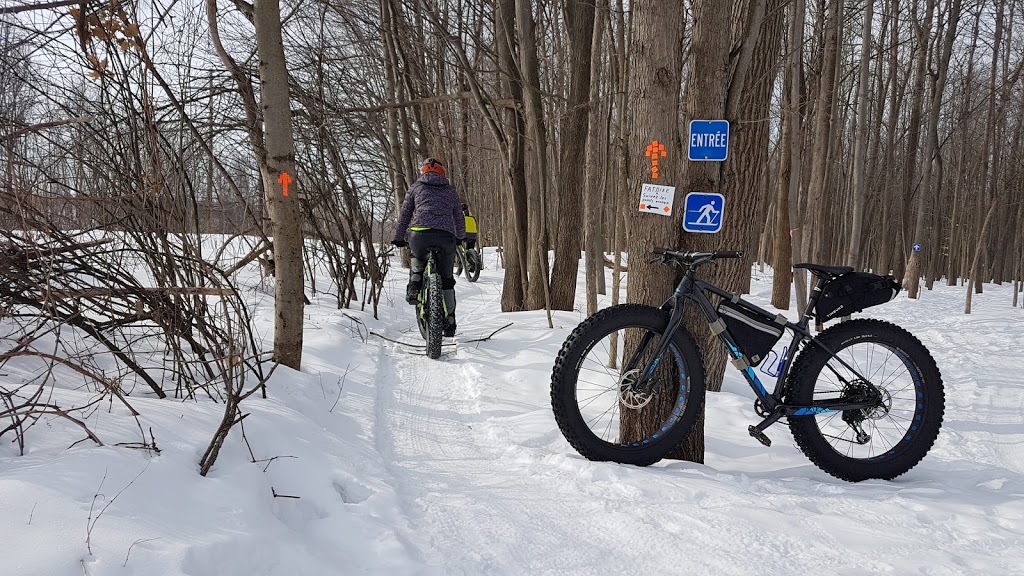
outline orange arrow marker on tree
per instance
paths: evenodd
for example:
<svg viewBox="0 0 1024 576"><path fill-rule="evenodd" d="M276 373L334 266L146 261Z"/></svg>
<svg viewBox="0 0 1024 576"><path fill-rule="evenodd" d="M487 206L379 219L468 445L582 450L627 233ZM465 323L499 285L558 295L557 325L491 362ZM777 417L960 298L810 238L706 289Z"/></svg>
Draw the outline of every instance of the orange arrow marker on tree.
<svg viewBox="0 0 1024 576"><path fill-rule="evenodd" d="M292 180L289 174L285 172L282 172L278 180L278 182L282 184L283 192L283 196L288 197L288 187Z"/></svg>
<svg viewBox="0 0 1024 576"><path fill-rule="evenodd" d="M651 158L652 166L652 179L658 179L659 173L658 158L667 156L666 155L665 147L663 143L659 143L657 140L653 140L647 147L645 150L645 157Z"/></svg>

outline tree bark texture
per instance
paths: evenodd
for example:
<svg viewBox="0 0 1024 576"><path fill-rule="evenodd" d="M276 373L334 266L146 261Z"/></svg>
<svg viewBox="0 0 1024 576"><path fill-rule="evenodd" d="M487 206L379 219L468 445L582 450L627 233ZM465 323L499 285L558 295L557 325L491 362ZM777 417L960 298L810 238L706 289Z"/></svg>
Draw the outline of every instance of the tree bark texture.
<svg viewBox="0 0 1024 576"><path fill-rule="evenodd" d="M594 0L563 0L565 20L569 33L569 50L570 82L567 109L560 126L559 163L557 186L558 205L554 264L551 279L551 308L559 310L572 310L575 302L575 294L583 236L580 229L585 211L583 187L586 182L587 137L590 115L591 67L591 53L594 33L595 5Z"/></svg>
<svg viewBox="0 0 1024 576"><path fill-rule="evenodd" d="M291 114L288 72L282 40L282 29L279 0L257 0L254 5L254 15L261 88L261 98L267 155L266 162L261 168L267 199L268 211L272 222L275 266L275 311L274 360L297 370L301 365L303 338L304 277L303 268L303 239ZM286 173L292 182L289 195L285 197L283 185L278 180Z"/></svg>
<svg viewBox="0 0 1024 576"><path fill-rule="evenodd" d="M634 31L629 51L636 56L630 61L628 89L630 134L627 146L629 184L620 209L625 212L625 233L629 272L627 302L658 306L670 295L674 285L675 275L671 268L649 263L650 252L657 247L675 247L678 241L679 201L672 216L638 212L642 183L678 186L678 176L683 159L678 124L682 67L683 4L681 0L633 5ZM624 439L645 437L658 426L673 405L674 398L669 395L658 395L641 411L622 411L620 435ZM658 179L654 178L652 159L645 155L645 151L655 149L660 145L664 147L665 156L658 158ZM658 369L671 369L666 362ZM627 350L636 343L626 341ZM702 462L703 451L695 457Z"/></svg>

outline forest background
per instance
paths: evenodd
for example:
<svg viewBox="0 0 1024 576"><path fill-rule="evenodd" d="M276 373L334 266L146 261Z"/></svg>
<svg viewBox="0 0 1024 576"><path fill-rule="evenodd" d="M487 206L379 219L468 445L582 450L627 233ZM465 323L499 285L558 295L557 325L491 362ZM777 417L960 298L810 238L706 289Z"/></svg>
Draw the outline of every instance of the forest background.
<svg viewBox="0 0 1024 576"><path fill-rule="evenodd" d="M0 303L9 323L2 360L32 358L48 373L69 369L123 402L127 380L159 397L204 394L226 399L225 422L201 464L208 471L247 394L244 374L264 383L270 360L296 369L302 365L304 302L315 296L324 275L338 307L377 310L388 269L389 227L422 158L442 157L452 180L479 219L482 245L501 247L502 312L573 309L580 258L586 265L586 313L596 311L599 293L620 301L659 304L673 286L673 271L647 263L653 247L745 250L745 262L719 268L710 278L731 290L748 292L753 262L771 264L777 309L801 308L808 280L790 268L795 261L843 264L900 277L911 298L926 298L936 282L963 286L965 314L985 282L1011 283L1014 307L1024 280L1024 157L1022 153L1024 44L1021 0L677 0L635 4L619 0L387 0L59 1L4 4L0 11ZM240 268L258 259L274 278L275 322L273 352L262 352L233 279ZM726 119L731 125L729 157L723 162L687 162L685 151L692 119ZM689 191L722 193L726 200L722 232L710 236L681 232L681 199ZM34 382L2 390L15 431L49 409ZM637 210L642 183L674 186L677 210L669 218ZM706 346L710 389L720 388L725 357ZM245 241L243 256L203 243L210 233ZM665 147L656 172L646 152L655 140ZM707 326L693 320L689 329L707 343ZM622 275L629 273L629 292L620 293Z"/></svg>

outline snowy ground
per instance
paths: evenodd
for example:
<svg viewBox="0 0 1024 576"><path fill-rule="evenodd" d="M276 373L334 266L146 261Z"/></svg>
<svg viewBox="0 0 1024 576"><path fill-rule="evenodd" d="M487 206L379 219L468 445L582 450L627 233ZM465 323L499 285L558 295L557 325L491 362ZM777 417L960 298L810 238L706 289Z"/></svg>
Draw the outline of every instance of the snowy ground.
<svg viewBox="0 0 1024 576"><path fill-rule="evenodd" d="M583 317L581 312L555 312L555 330L548 329L544 312L500 314L501 271L489 251L479 283L458 283L460 334L438 362L368 332L411 343L421 342L409 307L400 301L405 271L394 269L379 321L363 311L337 311L330 296L317 297L307 311L303 371L276 370L266 399L247 399L245 431L253 456L236 428L208 479L197 476L197 463L222 415L219 404L133 398L162 451L158 456L113 444L139 439L136 425L116 404L90 413L88 422L108 446L75 443L82 435L58 420L30 430L25 457L6 439L0 446L0 575L236 575L433 574L474 575L523 574L1024 574L1024 384L1016 361L1024 341L1024 309L1010 307L1010 286L990 286L974 300L974 315L963 316L964 288L942 286L913 302L901 294L895 302L871 311L913 331L932 351L944 376L947 403L943 429L931 454L914 470L893 482L843 483L814 468L796 449L785 425L771 427L772 448L764 448L745 433L755 419L747 386L730 368L723 393L708 395L706 465L667 461L648 468L589 462L571 450L555 426L547 395L553 358L568 333ZM264 291L253 289L256 328L272 335L272 300ZM770 294L769 278L757 274L751 300L765 305ZM85 391L61 390L57 398L70 402ZM487 341L471 342L511 323Z"/></svg>

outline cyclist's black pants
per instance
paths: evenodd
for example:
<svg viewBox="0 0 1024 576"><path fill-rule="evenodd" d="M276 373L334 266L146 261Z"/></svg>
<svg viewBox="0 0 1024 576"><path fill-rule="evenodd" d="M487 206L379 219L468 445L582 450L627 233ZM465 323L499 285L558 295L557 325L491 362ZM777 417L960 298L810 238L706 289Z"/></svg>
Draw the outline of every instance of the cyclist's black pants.
<svg viewBox="0 0 1024 576"><path fill-rule="evenodd" d="M453 271L456 248L454 235L448 232L439 230L429 230L421 231L409 230L407 237L411 254L410 282L422 286L422 276L427 260L428 249L436 247L440 249L436 262L437 270L441 277L446 310L449 315L453 314L456 306L454 286L455 282Z"/></svg>

